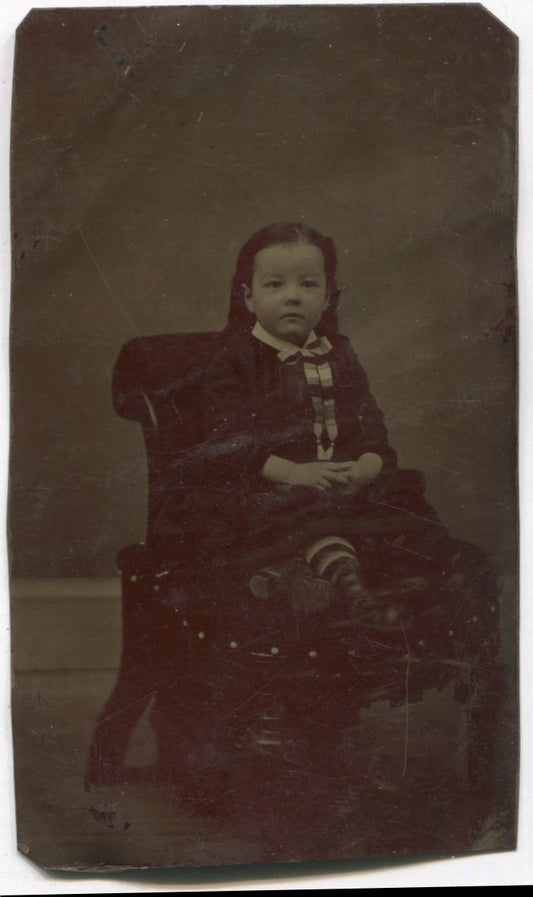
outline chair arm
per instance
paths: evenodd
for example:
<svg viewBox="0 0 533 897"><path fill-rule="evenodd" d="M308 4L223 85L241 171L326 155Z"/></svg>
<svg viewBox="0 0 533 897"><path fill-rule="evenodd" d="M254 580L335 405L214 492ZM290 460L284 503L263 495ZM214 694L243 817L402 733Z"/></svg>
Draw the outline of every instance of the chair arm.
<svg viewBox="0 0 533 897"><path fill-rule="evenodd" d="M161 578L181 573L181 564L180 557L175 557L170 561L162 545L157 547L149 546L144 543L133 543L121 549L116 558L118 568L123 580L127 579L133 582L149 579L153 579L155 583Z"/></svg>
<svg viewBox="0 0 533 897"><path fill-rule="evenodd" d="M119 552L117 556L117 563L119 571L123 576L140 575L144 575L153 571L157 565L157 559L153 551L147 547L145 543L135 543L124 547Z"/></svg>

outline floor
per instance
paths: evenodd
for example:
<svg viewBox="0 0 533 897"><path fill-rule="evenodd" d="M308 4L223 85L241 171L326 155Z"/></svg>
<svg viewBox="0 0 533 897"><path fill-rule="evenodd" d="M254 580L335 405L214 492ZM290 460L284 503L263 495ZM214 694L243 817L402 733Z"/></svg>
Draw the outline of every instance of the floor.
<svg viewBox="0 0 533 897"><path fill-rule="evenodd" d="M13 716L15 744L18 830L20 849L36 862L55 869L80 869L222 865L423 853L438 854L477 849L470 835L471 809L465 801L465 707L455 702L452 689L429 692L422 703L391 708L383 700L362 711L350 750L361 759L374 786L372 802L355 806L347 786L332 815L325 802L308 802L317 780L305 784L306 793L290 806L281 802L276 826L265 825L266 797L259 794L256 805L223 804L209 816L192 810L178 787L151 781L148 775L156 760L156 741L146 712L131 739L126 763L140 771L140 780L86 791L82 781L96 719L116 680L122 634L119 580L25 580L12 583L14 671ZM513 836L508 819L494 839L478 830L479 849L511 849ZM400 806L405 794L418 792L415 808ZM374 814L372 830L367 813ZM268 794L269 813L274 797Z"/></svg>

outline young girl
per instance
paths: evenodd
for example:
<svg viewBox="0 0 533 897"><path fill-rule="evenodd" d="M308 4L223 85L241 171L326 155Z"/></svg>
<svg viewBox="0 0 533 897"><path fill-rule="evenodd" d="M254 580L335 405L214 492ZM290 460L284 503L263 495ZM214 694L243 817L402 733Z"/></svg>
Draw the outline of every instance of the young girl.
<svg viewBox="0 0 533 897"><path fill-rule="evenodd" d="M336 254L333 240L302 224L282 223L269 226L252 235L239 253L232 289L226 339L208 367L204 381L203 417L212 501L209 518L211 560L221 564L229 558L249 577L254 594L283 593L300 611L322 609L331 602L362 621L384 603L378 625L396 625L407 604L428 608L421 597L429 580L451 591L467 577L484 592L483 601L495 605L494 584L484 553L453 539L424 497L424 477L419 471L398 469L396 454L389 445L381 411L370 392L367 377L347 338L337 331L337 309Z"/></svg>

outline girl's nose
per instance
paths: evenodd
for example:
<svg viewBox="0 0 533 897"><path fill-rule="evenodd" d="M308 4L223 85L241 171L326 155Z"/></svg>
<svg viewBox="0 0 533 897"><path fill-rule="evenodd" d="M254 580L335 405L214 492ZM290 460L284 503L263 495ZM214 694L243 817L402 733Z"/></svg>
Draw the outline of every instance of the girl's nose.
<svg viewBox="0 0 533 897"><path fill-rule="evenodd" d="M284 299L287 304L299 304L301 301L301 293L300 289L298 285L288 285L285 295Z"/></svg>

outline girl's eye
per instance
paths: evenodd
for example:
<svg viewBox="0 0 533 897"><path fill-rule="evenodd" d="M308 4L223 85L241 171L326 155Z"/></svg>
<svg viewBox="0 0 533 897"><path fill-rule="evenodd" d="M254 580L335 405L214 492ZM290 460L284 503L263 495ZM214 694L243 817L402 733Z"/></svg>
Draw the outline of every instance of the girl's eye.
<svg viewBox="0 0 533 897"><path fill-rule="evenodd" d="M282 285L280 280L271 280L266 283L266 287L278 288Z"/></svg>
<svg viewBox="0 0 533 897"><path fill-rule="evenodd" d="M318 282L313 280L307 280L303 281L303 286L306 288L314 288L318 286Z"/></svg>

